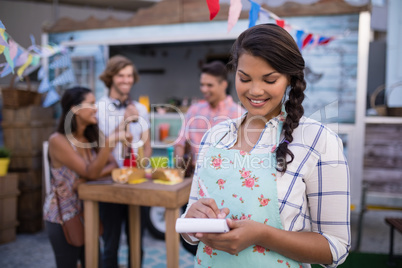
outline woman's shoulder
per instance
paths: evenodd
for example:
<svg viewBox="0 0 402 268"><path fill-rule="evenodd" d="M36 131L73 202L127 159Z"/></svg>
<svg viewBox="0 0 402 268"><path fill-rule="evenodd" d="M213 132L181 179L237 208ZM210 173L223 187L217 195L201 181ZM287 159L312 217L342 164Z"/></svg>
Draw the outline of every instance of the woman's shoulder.
<svg viewBox="0 0 402 268"><path fill-rule="evenodd" d="M316 120L304 116L299 120L299 125L293 132L294 143L298 143L308 147L313 148L323 153L328 147L341 145L342 143L339 137L335 131L326 125ZM335 126L337 124L332 124Z"/></svg>
<svg viewBox="0 0 402 268"><path fill-rule="evenodd" d="M209 130L212 132L221 132L224 130L228 130L228 131L233 128L237 129L237 126L241 123L243 116L236 118L229 118L223 121L218 123Z"/></svg>
<svg viewBox="0 0 402 268"><path fill-rule="evenodd" d="M65 146L70 144L66 136L65 135L58 132L52 133L48 140L49 144L49 147L56 147Z"/></svg>

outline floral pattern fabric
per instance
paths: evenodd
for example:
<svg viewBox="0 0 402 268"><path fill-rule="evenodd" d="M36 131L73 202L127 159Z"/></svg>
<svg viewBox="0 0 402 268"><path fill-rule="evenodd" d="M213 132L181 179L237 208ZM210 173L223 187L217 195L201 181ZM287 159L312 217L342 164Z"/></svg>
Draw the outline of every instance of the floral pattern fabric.
<svg viewBox="0 0 402 268"><path fill-rule="evenodd" d="M258 154L251 154L243 151L235 150L226 150L210 147L205 156L207 164L199 170L198 177L198 198L210 197L215 199L217 204L230 209L230 214L227 216L233 220L252 220L272 226L282 230L278 203L269 201L278 199L277 194L276 180L275 157L274 153ZM223 251L214 249L200 242L198 246L197 254L195 257L195 267L294 267L298 268L302 265L294 261L259 245L253 245L246 249L235 255L231 255Z"/></svg>

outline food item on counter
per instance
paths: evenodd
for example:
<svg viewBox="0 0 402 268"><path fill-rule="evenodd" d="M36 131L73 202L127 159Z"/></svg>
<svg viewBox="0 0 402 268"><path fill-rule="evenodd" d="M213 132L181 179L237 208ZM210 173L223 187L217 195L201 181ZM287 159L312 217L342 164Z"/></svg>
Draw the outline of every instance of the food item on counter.
<svg viewBox="0 0 402 268"><path fill-rule="evenodd" d="M168 181L173 182L180 182L183 180L184 172L182 169L173 169L157 168L159 169L155 169L152 175L152 179Z"/></svg>
<svg viewBox="0 0 402 268"><path fill-rule="evenodd" d="M120 168L112 170L112 175L113 181L117 182L118 183L127 183L128 181L145 178L145 173L144 169L132 168Z"/></svg>
<svg viewBox="0 0 402 268"><path fill-rule="evenodd" d="M122 170L121 174L117 177L117 182L124 183L128 182L128 179L131 174L132 174L132 170L130 170L122 169Z"/></svg>

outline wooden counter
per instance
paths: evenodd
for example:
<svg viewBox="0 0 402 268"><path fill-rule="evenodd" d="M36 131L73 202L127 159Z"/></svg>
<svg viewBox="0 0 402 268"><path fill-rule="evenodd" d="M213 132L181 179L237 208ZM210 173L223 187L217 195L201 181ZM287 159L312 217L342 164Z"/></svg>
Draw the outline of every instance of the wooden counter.
<svg viewBox="0 0 402 268"><path fill-rule="evenodd" d="M132 267L141 267L140 222L140 206L160 206L166 208L165 217L166 228L165 239L166 243L167 263L167 268L175 268L179 267L179 234L175 232L175 223L179 215L181 207L188 202L192 179L187 178L182 182L175 185L168 185L156 184L151 181L133 185L127 184L118 184L110 181L98 183L91 182L82 184L78 187L79 198L84 200L85 234L85 242L86 268L98 268L98 262L99 207L98 202L104 202L125 204L129 205L130 250L131 262Z"/></svg>

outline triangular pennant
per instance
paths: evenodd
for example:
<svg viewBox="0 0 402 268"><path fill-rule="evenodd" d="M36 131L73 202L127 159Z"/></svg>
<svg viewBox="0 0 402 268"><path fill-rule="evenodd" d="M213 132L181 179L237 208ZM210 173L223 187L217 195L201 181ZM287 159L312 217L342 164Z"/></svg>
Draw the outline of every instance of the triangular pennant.
<svg viewBox="0 0 402 268"><path fill-rule="evenodd" d="M37 76L38 80L43 80L45 77L45 71L43 65L38 71L38 72Z"/></svg>
<svg viewBox="0 0 402 268"><path fill-rule="evenodd" d="M268 23L270 18L270 16L268 12L264 9L261 8L259 15L260 24L261 23Z"/></svg>
<svg viewBox="0 0 402 268"><path fill-rule="evenodd" d="M19 46L13 39L9 39L9 48L7 52L6 53L6 49L4 54L7 61L10 65L13 69L16 61L16 58L22 53L20 52L19 54Z"/></svg>
<svg viewBox="0 0 402 268"><path fill-rule="evenodd" d="M40 56L36 55L33 55L32 58L31 66L38 66L40 63Z"/></svg>
<svg viewBox="0 0 402 268"><path fill-rule="evenodd" d="M307 45L309 44L313 37L313 36L311 33L307 35L304 39L302 44L302 48L303 50L306 46Z"/></svg>
<svg viewBox="0 0 402 268"><path fill-rule="evenodd" d="M250 0L251 6L251 8L249 14L249 28L255 26L256 22L258 18L259 13L261 6L258 4Z"/></svg>
<svg viewBox="0 0 402 268"><path fill-rule="evenodd" d="M285 21L280 19L276 19L276 24L281 27L284 28L285 28Z"/></svg>
<svg viewBox="0 0 402 268"><path fill-rule="evenodd" d="M74 82L75 80L75 78L72 69L70 68L65 71L60 75L55 78L51 83L51 85L55 87L58 86Z"/></svg>
<svg viewBox="0 0 402 268"><path fill-rule="evenodd" d="M61 68L69 67L71 64L71 62L69 57L66 53L65 55L60 56L57 60L53 61L49 66L50 69Z"/></svg>
<svg viewBox="0 0 402 268"><path fill-rule="evenodd" d="M19 77L21 77L26 68L31 64L33 56L32 58L32 54L29 54L26 62L18 69L17 73Z"/></svg>
<svg viewBox="0 0 402 268"><path fill-rule="evenodd" d="M29 53L27 52L29 51L23 51L17 59L16 57L15 66L16 67L22 66L26 61L27 61Z"/></svg>
<svg viewBox="0 0 402 268"><path fill-rule="evenodd" d="M35 38L33 34L30 34L30 38L31 40L32 46L36 46Z"/></svg>
<svg viewBox="0 0 402 268"><path fill-rule="evenodd" d="M6 76L14 71L8 63L3 69L3 70L0 75L1 79L2 78Z"/></svg>
<svg viewBox="0 0 402 268"><path fill-rule="evenodd" d="M40 93L44 93L48 91L51 87L51 85L50 85L48 77L44 77L41 82L38 88L38 92Z"/></svg>
<svg viewBox="0 0 402 268"><path fill-rule="evenodd" d="M0 39L2 39L4 44L5 45L0 44L0 55L5 51L6 47L8 47L9 46L7 41L8 39L8 37L4 29L0 29Z"/></svg>
<svg viewBox="0 0 402 268"><path fill-rule="evenodd" d="M9 47L5 47L4 52L4 56L7 62L11 67L13 70L14 66L14 62L11 58L10 53L10 49Z"/></svg>
<svg viewBox="0 0 402 268"><path fill-rule="evenodd" d="M206 0L207 2L208 7L210 14L210 20L214 20L213 19L218 13L220 9L219 0Z"/></svg>
<svg viewBox="0 0 402 268"><path fill-rule="evenodd" d="M7 41L2 37L4 36L0 34L0 46L3 46L8 47L9 45Z"/></svg>
<svg viewBox="0 0 402 268"><path fill-rule="evenodd" d="M332 41L333 39L333 37L320 37L318 41L318 44L321 45L325 45Z"/></svg>
<svg viewBox="0 0 402 268"><path fill-rule="evenodd" d="M50 90L47 94L44 101L43 102L42 106L44 107L48 107L54 104L61 99L60 98L59 94L55 91L57 90Z"/></svg>
<svg viewBox="0 0 402 268"><path fill-rule="evenodd" d="M229 13L228 18L228 32L232 31L231 30L237 22L241 13L242 7L242 5L241 0L231 0L230 3Z"/></svg>
<svg viewBox="0 0 402 268"><path fill-rule="evenodd" d="M303 43L302 38L304 34L304 31L302 30L297 30L296 33L296 42L299 48L300 51L302 48Z"/></svg>

